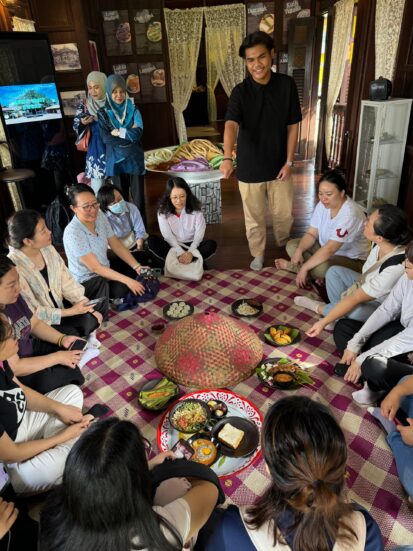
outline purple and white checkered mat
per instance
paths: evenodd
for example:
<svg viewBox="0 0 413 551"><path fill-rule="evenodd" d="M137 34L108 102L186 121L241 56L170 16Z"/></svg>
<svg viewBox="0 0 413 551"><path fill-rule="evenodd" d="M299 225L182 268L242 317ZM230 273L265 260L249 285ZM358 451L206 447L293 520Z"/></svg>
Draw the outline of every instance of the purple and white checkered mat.
<svg viewBox="0 0 413 551"><path fill-rule="evenodd" d="M162 321L162 308L173 300L185 300L192 303L196 312L209 311L231 315L231 303L244 296L256 298L264 303L264 312L259 318L244 321L259 333L270 324L286 323L301 329L303 338L297 345L283 347L278 350L264 343L264 355L286 355L309 368L315 382L314 387L304 387L294 392L312 397L328 405L344 430L349 447L348 474L349 497L368 509L379 524L388 550L395 545L413 543L413 516L406 503L406 499L398 479L394 461L381 428L365 409L360 408L351 399L352 387L331 373L337 358L331 333L324 332L317 338L306 338L304 333L316 319L312 314L295 307L293 297L300 292L296 287L292 275L269 268L258 273L242 270L216 271L206 272L201 282L186 282L163 278L160 292L154 302L142 305L136 310L113 314L107 327L97 335L102 342L101 355L83 368L86 379L84 391L86 406L99 402L107 404L116 416L136 422L145 436L155 444L157 427L162 415L142 410L137 402L138 390L144 382L160 374L156 368L154 357L156 338L151 332L151 326ZM222 480L228 501L239 505L251 503L262 493L269 480L261 459L242 473ZM232 389L255 403L264 414L272 403L288 393L265 388L254 375Z"/></svg>

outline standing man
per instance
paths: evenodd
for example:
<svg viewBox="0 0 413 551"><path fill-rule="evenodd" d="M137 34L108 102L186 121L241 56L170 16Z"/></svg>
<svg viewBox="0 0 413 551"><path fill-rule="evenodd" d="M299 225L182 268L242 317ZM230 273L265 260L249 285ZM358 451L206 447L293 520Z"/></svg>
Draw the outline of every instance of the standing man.
<svg viewBox="0 0 413 551"><path fill-rule="evenodd" d="M277 246L283 246L289 238L293 220L292 215L293 191L291 172L298 134L298 125L302 118L298 95L294 80L289 76L271 71L274 54L273 39L264 32L258 31L247 36L239 48L239 55L245 60L249 76L232 90L225 118L224 145L224 160L220 168L224 178L228 178L233 171L232 151L237 141L237 174L245 218L246 234L253 259L250 265L251 269L258 271L263 268L266 238L266 229L265 216L267 199L271 213L274 235Z"/></svg>

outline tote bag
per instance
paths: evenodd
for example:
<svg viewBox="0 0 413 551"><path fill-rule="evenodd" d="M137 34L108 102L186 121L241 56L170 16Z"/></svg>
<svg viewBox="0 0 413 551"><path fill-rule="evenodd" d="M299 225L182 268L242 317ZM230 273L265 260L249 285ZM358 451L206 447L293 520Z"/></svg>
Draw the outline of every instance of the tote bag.
<svg viewBox="0 0 413 551"><path fill-rule="evenodd" d="M193 261L189 264L183 264L179 262L175 249L171 248L169 251L165 261L164 274L167 277L184 280L193 281L200 281L203 276L203 259L197 248L193 252Z"/></svg>

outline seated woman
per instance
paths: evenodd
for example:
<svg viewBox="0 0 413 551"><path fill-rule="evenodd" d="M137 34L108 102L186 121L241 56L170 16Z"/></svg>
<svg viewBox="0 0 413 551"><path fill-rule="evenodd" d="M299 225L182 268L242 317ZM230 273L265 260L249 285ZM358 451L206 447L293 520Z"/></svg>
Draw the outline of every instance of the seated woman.
<svg viewBox="0 0 413 551"><path fill-rule="evenodd" d="M277 269L283 269L297 273L296 282L299 287L305 287L309 275L314 280L320 280L324 278L328 268L334 265L344 266L360 272L369 251L369 244L363 233L363 225L365 221L365 215L361 207L346 194L346 184L342 173L337 170L330 170L321 177L318 187L318 195L320 200L315 209L310 222L310 227L302 238L290 240L285 247L292 262L283 259L275 259L275 265Z"/></svg>
<svg viewBox="0 0 413 551"><path fill-rule="evenodd" d="M73 277L66 266L61 256L51 244L51 233L47 227L43 218L37 211L27 209L16 212L8 221L8 242L10 246L9 258L14 262L18 272L22 296L36 317L66 334L86 337L91 336L91 344L99 344L95 336L95 331L102 322L102 314L107 316L108 303L104 300L94 306L87 305L89 299L85 297L84 288Z"/></svg>
<svg viewBox="0 0 413 551"><path fill-rule="evenodd" d="M261 435L262 451L271 480L270 486L253 506L244 506L239 509L231 505L223 514L210 539L205 547L205 551L230 551L235 547L241 551L293 550L298 551L333 551L337 549L350 549L354 551L379 551L384 549L378 526L366 510L346 500L344 493L347 457L347 447L344 435L339 425L325 406L304 396L294 396L281 399L272 405L265 417Z"/></svg>
<svg viewBox="0 0 413 551"><path fill-rule="evenodd" d="M103 297L114 299L124 299L130 291L134 294L143 294L145 287L134 278L140 273L141 265L115 235L105 215L99 211L99 204L93 191L86 184L79 184L69 188L69 197L71 208L75 215L65 229L63 239L65 251L68 259L69 270L77 281L83 285L86 295L91 299ZM108 246L121 262L113 269L108 258Z"/></svg>
<svg viewBox="0 0 413 551"><path fill-rule="evenodd" d="M146 230L139 209L132 203L125 201L120 189L111 184L106 184L100 188L97 197L101 210L106 216L110 224L115 235L133 255L135 259L141 262L145 261L144 246L144 240L147 236ZM115 261L116 257L110 260Z"/></svg>
<svg viewBox="0 0 413 551"><path fill-rule="evenodd" d="M160 454L148 463L145 456L144 442L138 428L132 422L111 418L97 422L75 445L67 460L62 485L51 498L42 512L40 527L40 551L72 549L103 549L112 551L128 551L132 548L150 551L180 551L207 521L217 501L219 491L213 483L202 480L192 479L190 485L181 492L182 496L165 505L154 505L150 470L169 456L173 456L172 451Z"/></svg>
<svg viewBox="0 0 413 551"><path fill-rule="evenodd" d="M397 469L401 483L409 497L409 501L413 504L413 479L411 475L411 470L413 462L413 375L403 378L390 392L383 400L380 408L368 408L369 412L381 423L387 433L387 441L393 452L396 463ZM396 425L394 422L396 415L401 410L403 415L407 416L407 425Z"/></svg>
<svg viewBox="0 0 413 551"><path fill-rule="evenodd" d="M326 273L326 289L330 302L326 304L304 296L294 297L295 304L307 308L325 317L313 325L306 334L311 337L317 336L322 330L338 319L345 317L361 321L365 321L380 305L393 288L404 271L405 248L412 236L411 232L408 226L406 214L396 206L388 204L380 207L369 216L364 227L364 236L375 244L362 268L362 274L348 268L340 266L331 266Z"/></svg>
<svg viewBox="0 0 413 551"><path fill-rule="evenodd" d="M205 234L206 224L199 200L195 197L184 179L177 177L169 179L159 205L158 216L159 226L163 239L151 235L148 239L148 248L158 259L165 260L170 248L174 248L180 264L191 264L193 257L193 253L197 248L204 261L211 257L216 251L216 242L212 240L203 240Z"/></svg>
<svg viewBox="0 0 413 551"><path fill-rule="evenodd" d="M28 493L43 492L60 483L66 459L75 439L86 429L93 417L89 415L83 415L81 411L83 403L83 393L77 386L71 385L61 387L44 396L25 386L17 378L6 362L17 355L18 343L12 336L13 330L4 318L0 318L0 460L7 464L14 490L18 493Z"/></svg>
<svg viewBox="0 0 413 551"><path fill-rule="evenodd" d="M25 385L44 394L64 385L71 384L82 385L84 378L78 366L82 351L68 350L70 346L79 337L66 335L52 327L46 324L34 315L20 294L19 276L14 264L7 256L0 254L0 303L5 307L4 312L10 321L15 337L18 341L18 352L8 359L9 366ZM31 335L37 338L32 340Z"/></svg>
<svg viewBox="0 0 413 551"><path fill-rule="evenodd" d="M399 280L391 292L378 309L369 317L365 323L350 319L341 319L334 328L334 338L338 351L343 355L341 362L350 365L344 377L347 382L357 383L362 376L366 381L363 389L353 393L353 397L358 404L369 405L374 403L397 384L402 377L413 374L413 367L407 355L413 350L413 241L406 247L405 273Z"/></svg>

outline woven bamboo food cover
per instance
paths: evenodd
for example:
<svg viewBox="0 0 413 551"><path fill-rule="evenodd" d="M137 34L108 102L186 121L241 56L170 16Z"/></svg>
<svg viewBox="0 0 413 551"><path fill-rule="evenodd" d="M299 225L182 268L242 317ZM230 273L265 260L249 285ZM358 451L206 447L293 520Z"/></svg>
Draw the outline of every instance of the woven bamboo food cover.
<svg viewBox="0 0 413 551"><path fill-rule="evenodd" d="M212 313L200 313L185 318L169 326L158 341L155 350L155 358L158 369L168 377L178 383L193 388L215 388L235 385L251 376L258 362L262 359L263 351L262 343L253 331L243 322L223 315Z"/></svg>

